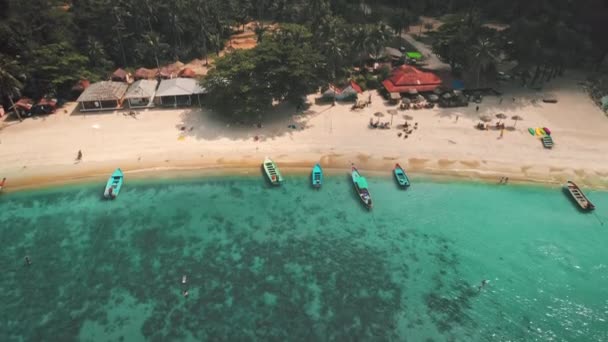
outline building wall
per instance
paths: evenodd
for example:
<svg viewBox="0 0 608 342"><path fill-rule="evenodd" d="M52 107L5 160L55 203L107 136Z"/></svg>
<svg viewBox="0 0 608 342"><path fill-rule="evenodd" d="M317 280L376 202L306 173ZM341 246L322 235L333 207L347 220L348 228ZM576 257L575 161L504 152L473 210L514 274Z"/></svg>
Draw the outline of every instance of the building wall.
<svg viewBox="0 0 608 342"><path fill-rule="evenodd" d="M80 102L81 111L94 111L113 110L119 108L119 102L115 100L111 100L109 101L86 101Z"/></svg>

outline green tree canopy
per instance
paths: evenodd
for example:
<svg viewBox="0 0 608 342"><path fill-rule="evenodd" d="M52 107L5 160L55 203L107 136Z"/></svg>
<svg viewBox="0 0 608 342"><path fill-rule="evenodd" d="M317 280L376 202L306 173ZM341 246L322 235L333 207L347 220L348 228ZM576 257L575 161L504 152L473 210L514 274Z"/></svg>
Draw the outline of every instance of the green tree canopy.
<svg viewBox="0 0 608 342"><path fill-rule="evenodd" d="M312 48L311 39L313 34L304 27L297 25L283 25L279 31L272 35L268 35L261 44L251 50L239 51L227 55L216 60L215 68L211 70L203 84L208 90L209 105L220 112L227 113L242 117L258 114L272 107L273 101L283 101L298 102L305 95L316 90L324 81L323 73L324 63L322 56Z"/></svg>

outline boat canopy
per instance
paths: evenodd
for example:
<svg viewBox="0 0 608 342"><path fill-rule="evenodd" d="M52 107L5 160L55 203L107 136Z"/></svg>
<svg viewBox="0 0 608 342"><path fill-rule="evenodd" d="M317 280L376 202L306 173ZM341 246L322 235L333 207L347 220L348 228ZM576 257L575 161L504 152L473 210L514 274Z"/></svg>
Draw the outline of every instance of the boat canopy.
<svg viewBox="0 0 608 342"><path fill-rule="evenodd" d="M367 189L368 187L368 185L366 179L363 177L358 177L356 180L357 186L361 189Z"/></svg>

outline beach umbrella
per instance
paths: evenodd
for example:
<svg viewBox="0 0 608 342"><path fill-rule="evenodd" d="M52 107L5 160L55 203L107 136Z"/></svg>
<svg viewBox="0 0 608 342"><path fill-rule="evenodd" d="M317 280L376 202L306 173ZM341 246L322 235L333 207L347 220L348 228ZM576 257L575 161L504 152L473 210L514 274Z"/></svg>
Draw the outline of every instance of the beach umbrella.
<svg viewBox="0 0 608 342"><path fill-rule="evenodd" d="M507 116L503 113L499 113L495 115L496 117L497 118L503 120L507 118Z"/></svg>
<svg viewBox="0 0 608 342"><path fill-rule="evenodd" d="M480 115L480 120L484 122L488 122L492 121L492 117L488 115L482 115L481 117Z"/></svg>
<svg viewBox="0 0 608 342"><path fill-rule="evenodd" d="M408 92L409 94L414 95L418 94L418 91L415 89L410 89Z"/></svg>
<svg viewBox="0 0 608 342"><path fill-rule="evenodd" d="M452 96L452 94L448 92L448 93L443 94L442 97L445 99L450 99Z"/></svg>
<svg viewBox="0 0 608 342"><path fill-rule="evenodd" d="M381 112L377 112L373 114L375 115L374 116L378 117L382 117L385 115Z"/></svg>
<svg viewBox="0 0 608 342"><path fill-rule="evenodd" d="M397 110L391 109L392 110L387 110L387 113L391 115L391 126L393 123L393 119L394 115L398 114L397 113Z"/></svg>
<svg viewBox="0 0 608 342"><path fill-rule="evenodd" d="M517 121L523 120L523 117L519 116L520 115L515 115L514 117L513 115L511 119L515 121L513 128L514 127L515 127L517 123Z"/></svg>
<svg viewBox="0 0 608 342"><path fill-rule="evenodd" d="M409 115L405 115L402 117L406 120L413 120L413 117Z"/></svg>
<svg viewBox="0 0 608 342"><path fill-rule="evenodd" d="M433 93L437 95L441 95L442 91L443 92L441 88L439 87L438 87L434 89L433 92Z"/></svg>
<svg viewBox="0 0 608 342"><path fill-rule="evenodd" d="M403 98L402 101L402 103L407 105L410 104L411 104L411 100L408 98Z"/></svg>
<svg viewBox="0 0 608 342"><path fill-rule="evenodd" d="M432 94L428 96L428 100L434 102L438 101L439 97L437 95L433 94Z"/></svg>

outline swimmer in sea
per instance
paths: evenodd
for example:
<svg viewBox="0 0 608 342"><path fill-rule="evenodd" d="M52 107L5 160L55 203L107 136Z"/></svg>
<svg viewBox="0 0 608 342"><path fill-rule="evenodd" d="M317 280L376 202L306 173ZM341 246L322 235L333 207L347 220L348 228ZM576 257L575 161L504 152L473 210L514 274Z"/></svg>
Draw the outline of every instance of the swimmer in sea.
<svg viewBox="0 0 608 342"><path fill-rule="evenodd" d="M480 286L478 286L478 291L481 291L489 282L489 281L484 279L484 281L483 279Z"/></svg>

